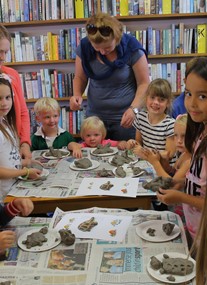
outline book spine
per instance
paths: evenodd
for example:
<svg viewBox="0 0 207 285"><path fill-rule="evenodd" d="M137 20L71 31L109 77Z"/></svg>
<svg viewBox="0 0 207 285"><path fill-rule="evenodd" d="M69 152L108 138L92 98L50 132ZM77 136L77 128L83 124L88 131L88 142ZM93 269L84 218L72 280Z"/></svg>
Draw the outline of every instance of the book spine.
<svg viewBox="0 0 207 285"><path fill-rule="evenodd" d="M206 53L207 49L207 42L206 44L207 39L206 24L198 24L197 27L197 52L200 53Z"/></svg>

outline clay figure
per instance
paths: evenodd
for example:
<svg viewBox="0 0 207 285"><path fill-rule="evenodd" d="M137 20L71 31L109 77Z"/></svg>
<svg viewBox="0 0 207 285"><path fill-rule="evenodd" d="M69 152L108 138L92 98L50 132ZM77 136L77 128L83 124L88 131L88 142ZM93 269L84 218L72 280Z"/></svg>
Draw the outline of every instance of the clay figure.
<svg viewBox="0 0 207 285"><path fill-rule="evenodd" d="M91 229L97 225L98 225L98 222L94 220L96 219L93 217L90 219L85 221L78 226L78 229L85 232L87 231L91 231Z"/></svg>
<svg viewBox="0 0 207 285"><path fill-rule="evenodd" d="M62 229L60 230L59 231L61 238L61 242L68 246L74 244L75 240L75 236L70 230Z"/></svg>
<svg viewBox="0 0 207 285"><path fill-rule="evenodd" d="M115 171L115 174L119 177L123 178L126 177L126 173L123 168L122 166L118 166Z"/></svg>
<svg viewBox="0 0 207 285"><path fill-rule="evenodd" d="M47 237L46 239L45 235L47 232L47 231L44 226L40 231L32 233L33 234L27 235L27 239L22 242L24 244L25 244L28 249L29 249L36 246L42 246L44 242L47 242Z"/></svg>
<svg viewBox="0 0 207 285"><path fill-rule="evenodd" d="M162 266L162 262L159 260L154 256L152 256L151 259L150 264L153 269L156 270L160 269Z"/></svg>
<svg viewBox="0 0 207 285"><path fill-rule="evenodd" d="M133 159L128 156L128 152L126 151L120 155L118 154L114 155L113 159L111 160L111 164L118 167L118 166L122 166L124 164L130 164L128 163L133 162Z"/></svg>
<svg viewBox="0 0 207 285"><path fill-rule="evenodd" d="M147 234L148 232L149 236L155 236L155 231L157 230L150 228L148 228L146 232Z"/></svg>
<svg viewBox="0 0 207 285"><path fill-rule="evenodd" d="M91 153L96 154L103 154L112 153L114 152L113 149L110 148L111 144L109 143L105 145L103 145L99 144L96 149Z"/></svg>
<svg viewBox="0 0 207 285"><path fill-rule="evenodd" d="M109 182L111 181L107 181L107 182L101 185L100 188L100 189L105 190L110 190L114 185Z"/></svg>
<svg viewBox="0 0 207 285"><path fill-rule="evenodd" d="M53 147L49 147L49 151L45 153L45 156L49 157L51 156L59 158L63 158L61 157L65 155L65 152L60 150L61 149L54 149Z"/></svg>
<svg viewBox="0 0 207 285"><path fill-rule="evenodd" d="M92 166L92 162L87 158L81 158L83 159L75 160L74 163L77 168L79 168L86 169Z"/></svg>
<svg viewBox="0 0 207 285"><path fill-rule="evenodd" d="M107 170L104 168L102 169L98 171L97 170L97 175L100 177L114 177L114 175L112 171L111 170Z"/></svg>
<svg viewBox="0 0 207 285"><path fill-rule="evenodd" d="M151 190L154 192L160 191L159 190L159 188L167 189L172 187L173 185L173 179L169 177L164 177L158 176L160 177L157 177L153 179L149 182L146 181L142 183L143 188Z"/></svg>
<svg viewBox="0 0 207 285"><path fill-rule="evenodd" d="M162 225L162 229L166 234L167 235L169 236L169 234L170 236L175 226L175 224L170 223L166 223Z"/></svg>

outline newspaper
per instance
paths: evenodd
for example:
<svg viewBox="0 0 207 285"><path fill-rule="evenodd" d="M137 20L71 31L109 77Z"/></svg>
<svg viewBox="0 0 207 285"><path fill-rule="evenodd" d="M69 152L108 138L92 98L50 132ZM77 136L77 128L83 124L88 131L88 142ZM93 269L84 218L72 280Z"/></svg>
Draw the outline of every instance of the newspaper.
<svg viewBox="0 0 207 285"><path fill-rule="evenodd" d="M89 148L85 148L83 151L83 156L97 161L101 164L98 168L93 170L77 171L70 169L70 164L74 161L73 157L64 158L51 164L51 161L48 161L50 173L45 181L41 181L41 185L37 186L35 185L34 181L26 181L18 180L12 187L8 195L18 197L30 197L67 198L72 196L76 196L78 190L84 177L98 177L98 171L104 168L112 171L115 167L109 163L110 156L106 157L102 157L92 156ZM138 166L146 171L144 175L140 176L137 191L137 196L155 196L155 193L142 187L143 181L149 181L155 177L155 173L154 169L151 164L146 161L137 161L136 166ZM41 151L36 151L33 157L38 159ZM46 161L44 164L47 167Z"/></svg>
<svg viewBox="0 0 207 285"><path fill-rule="evenodd" d="M166 211L162 212L141 210L131 212L119 209L91 208L77 211L65 212L57 208L52 218L23 218L17 217L9 224L9 228L14 230L18 238L22 233L27 231L32 228L36 228L37 230L46 225L50 229L54 228L57 224L66 214L73 213L99 213L107 215L125 215L132 216L132 220L123 242L111 242L102 240L82 239L76 239L75 245L69 246L60 245L47 251L33 253L20 250L15 246L9 250L7 260L0 262L0 277L10 281L10 284L21 285L36 284L41 285L52 284L61 285L65 284L78 285L95 285L117 284L121 285L126 284L134 285L147 284L161 284L148 274L146 268L151 256L161 253L170 252L176 252L188 254L188 248L183 225L180 217L172 212ZM180 236L171 241L159 243L154 243L143 240L136 233L136 226L143 222L151 220L165 220L177 224L181 230ZM187 284L195 284L194 280Z"/></svg>

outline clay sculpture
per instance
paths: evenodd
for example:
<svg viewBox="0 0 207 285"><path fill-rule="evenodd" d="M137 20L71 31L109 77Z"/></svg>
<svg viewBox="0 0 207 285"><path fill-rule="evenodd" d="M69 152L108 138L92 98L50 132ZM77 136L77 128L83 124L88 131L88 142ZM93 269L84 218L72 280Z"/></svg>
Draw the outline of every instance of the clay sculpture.
<svg viewBox="0 0 207 285"><path fill-rule="evenodd" d="M122 178L126 177L126 173L123 168L122 166L118 166L115 170L116 177L117 176Z"/></svg>
<svg viewBox="0 0 207 285"><path fill-rule="evenodd" d="M74 244L75 240L75 236L70 230L63 229L59 230L59 231L61 238L61 242L65 244L66 245L70 246L70 245Z"/></svg>
<svg viewBox="0 0 207 285"><path fill-rule="evenodd" d="M98 225L98 222L94 220L96 219L93 217L90 219L85 221L78 226L78 229L85 232L87 231L91 231L91 229L97 225Z"/></svg>
<svg viewBox="0 0 207 285"><path fill-rule="evenodd" d="M87 158L81 158L83 159L75 160L74 163L77 168L79 168L86 169L92 166L92 162Z"/></svg>
<svg viewBox="0 0 207 285"><path fill-rule="evenodd" d="M167 254L163 254L163 258L162 261L158 260L155 256L152 256L151 259L150 263L151 267L155 270L159 270L160 273L163 274L177 275L182 276L192 273L194 268L194 265L192 261L184 258L170 258Z"/></svg>
<svg viewBox="0 0 207 285"><path fill-rule="evenodd" d="M171 223L167 223L162 225L162 229L166 234L166 235L170 236L175 226L176 225Z"/></svg>
<svg viewBox="0 0 207 285"><path fill-rule="evenodd" d="M40 231L32 233L33 234L28 235L26 240L22 241L22 243L26 245L27 248L29 249L36 246L42 246L44 242L47 242L47 237L46 239L45 235L48 231L48 229L49 228L45 227L40 230Z"/></svg>
<svg viewBox="0 0 207 285"><path fill-rule="evenodd" d="M155 236L155 231L157 230L150 228L148 228L146 232L150 235L148 236Z"/></svg>
<svg viewBox="0 0 207 285"><path fill-rule="evenodd" d="M132 170L133 174L133 176L138 176L143 174L147 174L146 170L143 169L139 167L133 166L135 165L130 164L129 166Z"/></svg>
<svg viewBox="0 0 207 285"><path fill-rule="evenodd" d="M112 171L111 170L107 170L104 168L102 169L98 171L97 170L97 175L100 177L114 177L114 175Z"/></svg>
<svg viewBox="0 0 207 285"><path fill-rule="evenodd" d="M112 182L108 181L107 182L101 185L100 188L100 189L105 190L110 190L114 185L110 183Z"/></svg>
<svg viewBox="0 0 207 285"><path fill-rule="evenodd" d="M126 151L120 155L118 154L115 155L111 161L111 164L118 167L118 166L122 166L124 164L128 164L134 161L133 159L128 156L128 152Z"/></svg>
<svg viewBox="0 0 207 285"><path fill-rule="evenodd" d="M103 145L99 144L96 149L91 153L96 154L103 154L112 153L114 152L113 149L110 148L111 144L109 143L105 145Z"/></svg>
<svg viewBox="0 0 207 285"><path fill-rule="evenodd" d="M153 179L149 182L146 181L142 183L143 188L151 190L154 192L159 191L159 188L167 189L172 187L173 185L173 179L169 177L165 178L165 177L158 176L160 177L157 177Z"/></svg>
<svg viewBox="0 0 207 285"><path fill-rule="evenodd" d="M45 153L46 158L47 157L54 156L52 157L63 158L61 157L65 155L65 152L60 150L61 149L54 149L53 147L49 147L49 151Z"/></svg>

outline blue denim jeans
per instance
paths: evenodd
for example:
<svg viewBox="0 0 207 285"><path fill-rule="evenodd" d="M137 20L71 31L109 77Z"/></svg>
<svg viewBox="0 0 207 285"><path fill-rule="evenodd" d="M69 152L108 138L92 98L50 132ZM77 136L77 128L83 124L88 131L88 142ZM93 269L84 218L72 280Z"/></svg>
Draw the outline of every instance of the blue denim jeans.
<svg viewBox="0 0 207 285"><path fill-rule="evenodd" d="M120 126L120 122L116 122L104 121L105 126L107 130L107 136L106 138L113 140L119 141L124 140L135 139L135 133L136 131L134 127L128 128L122 128L124 127Z"/></svg>

